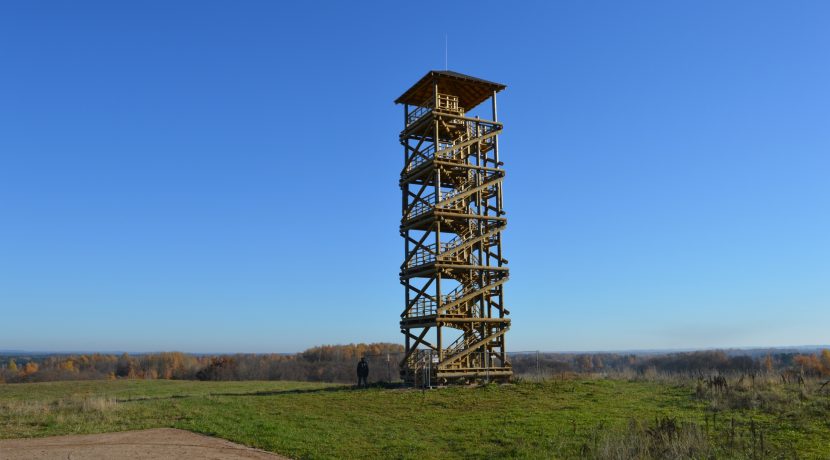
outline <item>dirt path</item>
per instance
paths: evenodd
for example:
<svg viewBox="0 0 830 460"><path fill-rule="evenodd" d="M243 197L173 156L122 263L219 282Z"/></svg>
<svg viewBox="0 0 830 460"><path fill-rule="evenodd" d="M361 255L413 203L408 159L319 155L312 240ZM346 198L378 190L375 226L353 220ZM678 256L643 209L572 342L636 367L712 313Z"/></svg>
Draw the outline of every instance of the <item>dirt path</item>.
<svg viewBox="0 0 830 460"><path fill-rule="evenodd" d="M0 460L96 460L119 459L150 460L172 459L259 460L287 460L283 457L220 439L175 429L150 429L146 430L88 435L76 435L26 439L0 440Z"/></svg>

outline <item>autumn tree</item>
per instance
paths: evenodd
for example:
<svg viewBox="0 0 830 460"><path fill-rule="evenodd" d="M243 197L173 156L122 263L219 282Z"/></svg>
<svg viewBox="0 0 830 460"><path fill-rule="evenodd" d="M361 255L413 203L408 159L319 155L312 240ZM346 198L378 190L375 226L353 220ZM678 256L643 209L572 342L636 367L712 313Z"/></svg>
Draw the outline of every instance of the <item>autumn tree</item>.
<svg viewBox="0 0 830 460"><path fill-rule="evenodd" d="M816 355L811 354L809 355L796 355L794 358L794 362L805 375L818 376L822 375L822 363Z"/></svg>
<svg viewBox="0 0 830 460"><path fill-rule="evenodd" d="M581 370L586 371L592 371L593 369L593 363L592 359L590 355L584 354L586 355L581 355L579 359L579 366Z"/></svg>
<svg viewBox="0 0 830 460"><path fill-rule="evenodd" d="M36 373L39 369L39 368L38 364L32 361L28 361L25 366L21 374L22 378L23 377L29 376Z"/></svg>
<svg viewBox="0 0 830 460"><path fill-rule="evenodd" d="M71 373L77 373L78 369L76 368L75 363L71 358L69 358L62 362L59 366L60 369Z"/></svg>
<svg viewBox="0 0 830 460"><path fill-rule="evenodd" d="M830 349L823 349L820 356L821 365L822 369L821 370L823 375L830 375Z"/></svg>

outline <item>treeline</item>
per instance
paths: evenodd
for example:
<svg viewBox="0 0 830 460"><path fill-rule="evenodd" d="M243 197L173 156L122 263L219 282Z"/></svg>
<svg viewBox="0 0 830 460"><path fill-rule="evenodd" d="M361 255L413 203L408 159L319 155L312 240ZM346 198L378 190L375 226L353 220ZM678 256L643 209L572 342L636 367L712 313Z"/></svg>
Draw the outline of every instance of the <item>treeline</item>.
<svg viewBox="0 0 830 460"><path fill-rule="evenodd" d="M280 380L338 382L355 382L356 361L366 356L370 369L369 381L394 381L398 379L397 366L403 355L403 347L397 344L375 343L321 346L294 354L267 354L195 355L177 352L155 353L135 355L91 354L0 357L0 382L37 382L88 379L175 379L198 380ZM807 377L830 377L830 349L814 353L773 352L754 356L715 351L708 351L662 354L615 354L516 353L509 356L516 375L545 377L568 373L638 374L643 375L658 373L696 377L713 373L724 374L793 373Z"/></svg>
<svg viewBox="0 0 830 460"><path fill-rule="evenodd" d="M511 360L516 375L546 375L566 373L630 373L643 374L655 372L693 376L715 373L757 374L762 372L775 373L786 371L817 377L830 376L830 350L826 349L814 354L790 353L770 353L763 356L731 355L723 351L703 351L652 355L642 354L615 354L611 353L591 354L535 353L524 353L512 355Z"/></svg>
<svg viewBox="0 0 830 460"><path fill-rule="evenodd" d="M250 380L276 380L350 382L354 380L356 363L363 356L377 361L402 354L403 347L397 344L383 343L336 345L315 347L296 354L268 354L196 355L177 352L152 353L139 355L87 354L7 357L0 364L0 383L39 382L64 380L121 379Z"/></svg>

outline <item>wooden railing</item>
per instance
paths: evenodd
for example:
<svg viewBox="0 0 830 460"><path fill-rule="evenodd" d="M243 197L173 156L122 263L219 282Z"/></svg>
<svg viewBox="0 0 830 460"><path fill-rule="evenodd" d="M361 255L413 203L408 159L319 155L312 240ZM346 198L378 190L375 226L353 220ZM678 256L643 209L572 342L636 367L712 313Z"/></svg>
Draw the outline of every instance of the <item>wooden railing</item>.
<svg viewBox="0 0 830 460"><path fill-rule="evenodd" d="M464 109L458 105L458 96L439 93L435 95L435 99L430 98L418 105L406 115L406 125L407 127L417 122L422 118L430 113L435 109L446 112L451 112L460 115L464 115Z"/></svg>

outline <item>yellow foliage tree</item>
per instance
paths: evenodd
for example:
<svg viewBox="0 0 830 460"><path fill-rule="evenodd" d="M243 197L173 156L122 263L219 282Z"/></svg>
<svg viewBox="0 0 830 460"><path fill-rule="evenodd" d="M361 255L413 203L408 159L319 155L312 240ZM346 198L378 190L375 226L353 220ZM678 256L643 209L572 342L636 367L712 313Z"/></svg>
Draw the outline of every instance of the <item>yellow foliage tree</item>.
<svg viewBox="0 0 830 460"><path fill-rule="evenodd" d="M38 363L32 362L31 361L27 363L26 364L22 372L22 376L27 376L36 373L39 369Z"/></svg>
<svg viewBox="0 0 830 460"><path fill-rule="evenodd" d="M814 376L822 374L822 364L817 355L796 355L793 360L795 364L799 366L802 372L808 375L812 375Z"/></svg>
<svg viewBox="0 0 830 460"><path fill-rule="evenodd" d="M61 363L60 366L61 369L70 372L77 372L74 361L71 359L67 359L67 360Z"/></svg>
<svg viewBox="0 0 830 460"><path fill-rule="evenodd" d="M822 373L825 375L830 375L830 349L824 349L821 353Z"/></svg>

